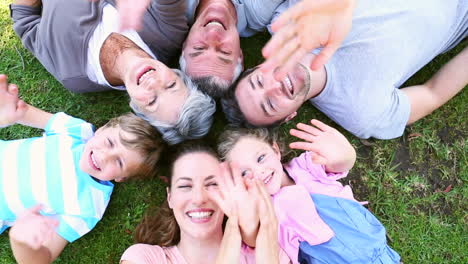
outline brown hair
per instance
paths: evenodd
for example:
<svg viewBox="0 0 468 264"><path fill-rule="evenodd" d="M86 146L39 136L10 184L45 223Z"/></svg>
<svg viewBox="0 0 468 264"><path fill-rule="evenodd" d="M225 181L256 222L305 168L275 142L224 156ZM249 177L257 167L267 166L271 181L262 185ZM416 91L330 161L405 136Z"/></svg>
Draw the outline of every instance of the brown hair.
<svg viewBox="0 0 468 264"><path fill-rule="evenodd" d="M119 135L122 143L126 148L138 151L143 156L144 160L141 164L129 177L143 179L150 178L156 175L157 171L157 164L162 150L166 147L166 143L162 139L158 131L150 124L146 121L132 113L128 113L112 119L102 127L118 127L135 137L131 139Z"/></svg>
<svg viewBox="0 0 468 264"><path fill-rule="evenodd" d="M284 162L287 155L289 154L285 152L284 142L279 136L276 130L264 128L235 128L233 127L226 130L219 136L218 143L218 153L223 160L225 160L227 155L238 142L241 138L248 137L260 140L270 145L271 147L275 143L277 143L281 154L281 161Z"/></svg>
<svg viewBox="0 0 468 264"><path fill-rule="evenodd" d="M136 228L134 238L136 243L142 243L161 246L162 247L170 247L178 244L180 240L180 229L172 210L169 206L167 198L160 207L153 207L149 209L142 220ZM178 145L173 153L170 169L169 183L172 184L172 178L175 162L180 158L188 154L200 152L206 153L218 159L216 153L208 146L198 141L189 141Z"/></svg>

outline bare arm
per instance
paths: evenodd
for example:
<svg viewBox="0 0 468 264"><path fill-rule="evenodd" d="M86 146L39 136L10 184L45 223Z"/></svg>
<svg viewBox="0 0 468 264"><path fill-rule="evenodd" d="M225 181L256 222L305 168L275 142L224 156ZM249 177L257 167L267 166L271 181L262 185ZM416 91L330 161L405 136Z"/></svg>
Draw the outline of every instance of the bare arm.
<svg viewBox="0 0 468 264"><path fill-rule="evenodd" d="M11 247L15 258L18 263L33 263L35 264L50 263L55 260L62 251L68 242L55 232L58 222L52 218L40 215L41 206L36 206L29 209L19 217L9 232Z"/></svg>
<svg viewBox="0 0 468 264"><path fill-rule="evenodd" d="M18 94L18 87L14 84L8 84L7 80L7 76L2 74L0 77L0 127L5 127L17 123L33 127L38 128L44 129L49 120L52 116L52 114L36 108L30 105L19 99Z"/></svg>
<svg viewBox="0 0 468 264"><path fill-rule="evenodd" d="M233 212L229 218L226 224L225 230L221 244L216 261L216 264L238 264L240 259L241 246L242 240L240 232L236 213Z"/></svg>
<svg viewBox="0 0 468 264"><path fill-rule="evenodd" d="M424 117L432 112L444 104L464 88L468 83L468 47L467 47L452 59L437 72L432 78L422 85L413 86L400 89L409 97L411 105L411 113L407 124L411 124Z"/></svg>

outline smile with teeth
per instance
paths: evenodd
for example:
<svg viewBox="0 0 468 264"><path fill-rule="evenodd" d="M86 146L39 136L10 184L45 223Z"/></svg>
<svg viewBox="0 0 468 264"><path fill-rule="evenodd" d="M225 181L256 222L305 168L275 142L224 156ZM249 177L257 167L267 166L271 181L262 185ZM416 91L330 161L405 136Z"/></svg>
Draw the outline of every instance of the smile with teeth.
<svg viewBox="0 0 468 264"><path fill-rule="evenodd" d="M285 88L289 91L292 96L294 92L292 83L289 77L290 76L286 76L284 79L284 84Z"/></svg>
<svg viewBox="0 0 468 264"><path fill-rule="evenodd" d="M209 25L213 25L223 27L221 28L225 29L224 25L219 21L217 20L209 20L211 21L207 21L209 22L205 24L205 27Z"/></svg>
<svg viewBox="0 0 468 264"><path fill-rule="evenodd" d="M187 214L190 218L195 219L207 219L213 215L214 211L197 211L193 212L188 212Z"/></svg>
<svg viewBox="0 0 468 264"><path fill-rule="evenodd" d="M150 77L151 73L157 71L153 68L150 68L145 72L138 78L137 85L141 85L139 84L143 82Z"/></svg>
<svg viewBox="0 0 468 264"><path fill-rule="evenodd" d="M273 171L270 175L263 180L264 184L268 184L269 182L273 177L274 172Z"/></svg>
<svg viewBox="0 0 468 264"><path fill-rule="evenodd" d="M90 152L92 153L90 154L92 163L97 170L101 170L101 169L98 164L94 155L94 152Z"/></svg>

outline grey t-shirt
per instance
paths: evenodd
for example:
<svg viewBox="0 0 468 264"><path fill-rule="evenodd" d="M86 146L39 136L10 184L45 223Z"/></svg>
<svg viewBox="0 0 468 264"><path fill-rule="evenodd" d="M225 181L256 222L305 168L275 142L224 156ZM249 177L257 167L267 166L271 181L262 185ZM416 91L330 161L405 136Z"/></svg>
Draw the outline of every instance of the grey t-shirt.
<svg viewBox="0 0 468 264"><path fill-rule="evenodd" d="M272 17L280 4L284 2L284 0L231 0L236 10L238 19L237 26L240 37L248 37L260 32L264 31L267 26L272 21ZM187 0L187 11L186 13L187 19L190 25L194 23L195 12L200 0Z"/></svg>
<svg viewBox="0 0 468 264"><path fill-rule="evenodd" d="M408 97L398 88L410 77L439 54L449 50L468 35L468 0L358 0L353 16L353 23L351 31L341 46L326 65L327 81L325 88L318 96L310 100L312 104L336 122L355 135L361 138L375 137L381 139L395 138L402 135L410 115L410 103ZM290 0L279 9L284 8L296 0Z"/></svg>

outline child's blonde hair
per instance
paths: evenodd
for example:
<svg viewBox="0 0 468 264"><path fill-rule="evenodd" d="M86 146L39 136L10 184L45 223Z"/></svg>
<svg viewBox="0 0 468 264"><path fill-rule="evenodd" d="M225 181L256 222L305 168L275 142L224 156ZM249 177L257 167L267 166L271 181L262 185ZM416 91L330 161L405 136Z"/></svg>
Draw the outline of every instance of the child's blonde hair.
<svg viewBox="0 0 468 264"><path fill-rule="evenodd" d="M122 143L126 148L134 150L140 153L144 159L140 166L128 176L131 178L136 178L143 179L150 178L156 175L157 171L157 165L161 152L166 146L166 144L159 133L151 124L139 117L131 113L128 113L111 119L102 127L118 127L135 137L131 139L122 137L122 135L119 135Z"/></svg>
<svg viewBox="0 0 468 264"><path fill-rule="evenodd" d="M258 139L272 146L275 142L278 146L281 154L281 162L288 155L285 152L284 141L280 137L276 130L264 128L229 128L220 135L218 139L218 145L217 150L220 157L225 160L227 155L238 142L241 138L248 137Z"/></svg>

